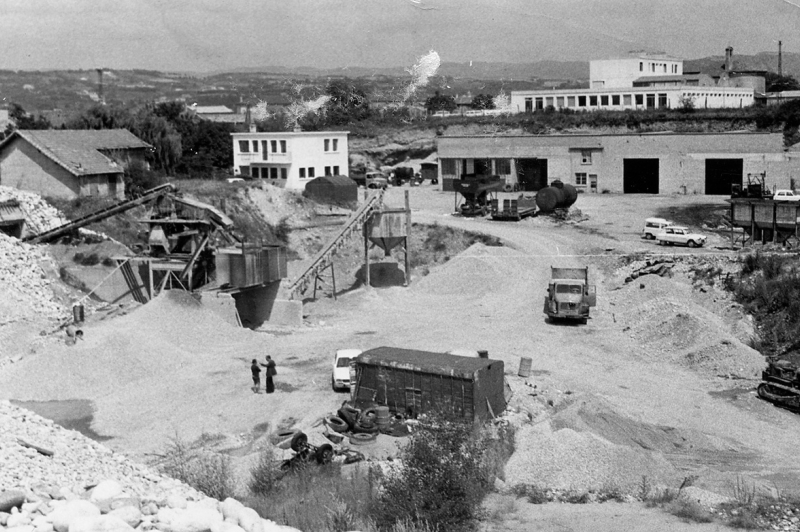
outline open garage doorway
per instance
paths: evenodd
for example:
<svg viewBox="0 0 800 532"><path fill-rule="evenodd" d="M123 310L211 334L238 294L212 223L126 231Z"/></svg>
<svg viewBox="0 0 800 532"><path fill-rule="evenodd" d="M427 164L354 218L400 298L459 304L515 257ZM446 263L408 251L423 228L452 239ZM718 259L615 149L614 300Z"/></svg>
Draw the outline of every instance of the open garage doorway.
<svg viewBox="0 0 800 532"><path fill-rule="evenodd" d="M519 185L521 190L526 191L537 191L548 186L548 170L547 159L532 158L534 159L517 159L516 164Z"/></svg>
<svg viewBox="0 0 800 532"><path fill-rule="evenodd" d="M637 193L646 194L659 194L659 159L623 159L623 192L627 194L633 194Z"/></svg>
<svg viewBox="0 0 800 532"><path fill-rule="evenodd" d="M737 185L741 186L743 182L743 159L706 159L705 164L705 195L730 195L732 190L732 185Z"/></svg>

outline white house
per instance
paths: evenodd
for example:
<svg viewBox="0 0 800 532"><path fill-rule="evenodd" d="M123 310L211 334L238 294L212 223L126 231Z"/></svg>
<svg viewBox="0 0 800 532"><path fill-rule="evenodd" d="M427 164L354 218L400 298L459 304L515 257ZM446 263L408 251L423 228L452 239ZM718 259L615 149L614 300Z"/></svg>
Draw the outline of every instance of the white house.
<svg viewBox="0 0 800 532"><path fill-rule="evenodd" d="M290 189L304 189L306 183L317 177L327 175L349 175L348 131L296 131L294 132L262 132L232 133L233 143L234 174L240 176L267 179L277 186Z"/></svg>
<svg viewBox="0 0 800 532"><path fill-rule="evenodd" d="M596 60L590 62L590 87L584 89L511 91L511 111L516 113L541 111L548 108L580 111L679 108L690 100L696 108L743 108L754 104L757 85L754 81L731 83L728 77L738 75L732 69L732 47L726 50L726 72L719 82L708 75L684 72L682 60L663 55L637 54L618 59Z"/></svg>

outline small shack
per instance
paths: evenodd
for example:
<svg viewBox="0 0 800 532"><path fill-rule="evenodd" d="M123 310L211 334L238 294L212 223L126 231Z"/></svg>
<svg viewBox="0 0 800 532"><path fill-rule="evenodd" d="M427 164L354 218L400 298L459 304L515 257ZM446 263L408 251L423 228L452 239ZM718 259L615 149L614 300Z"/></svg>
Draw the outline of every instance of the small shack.
<svg viewBox="0 0 800 532"><path fill-rule="evenodd" d="M310 199L320 203L351 207L358 203L358 187L356 182L347 176L339 175L332 175L330 176L321 176L310 181L305 185L304 195Z"/></svg>
<svg viewBox="0 0 800 532"><path fill-rule="evenodd" d="M432 411L451 413L470 421L488 419L499 415L505 410L504 385L504 363L498 360L388 347L379 347L364 352L355 359L355 377L354 398L358 401L370 401L389 407L391 413L411 415Z"/></svg>

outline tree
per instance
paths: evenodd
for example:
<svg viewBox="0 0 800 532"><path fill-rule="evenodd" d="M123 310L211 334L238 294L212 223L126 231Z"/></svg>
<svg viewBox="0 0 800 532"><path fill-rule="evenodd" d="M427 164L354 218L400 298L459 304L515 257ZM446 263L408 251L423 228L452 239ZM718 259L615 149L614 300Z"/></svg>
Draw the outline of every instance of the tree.
<svg viewBox="0 0 800 532"><path fill-rule="evenodd" d="M361 120L368 118L370 114L369 100L365 92L350 81L346 79L330 81L326 89L326 93L330 98L326 104L326 114L328 122L332 124L339 125Z"/></svg>
<svg viewBox="0 0 800 532"><path fill-rule="evenodd" d="M52 125L47 119L41 116L33 116L26 112L21 105L12 102L9 106L8 110L8 114L10 121L4 132L0 135L0 139L4 138L16 129L27 130L36 130L51 129Z"/></svg>
<svg viewBox="0 0 800 532"><path fill-rule="evenodd" d="M773 72L767 72L766 77L766 92L777 92L793 90L800 90L800 83L793 77L789 75L779 75Z"/></svg>
<svg viewBox="0 0 800 532"><path fill-rule="evenodd" d="M493 97L487 94L479 94L474 97L470 105L472 109L495 109L495 105Z"/></svg>
<svg viewBox="0 0 800 532"><path fill-rule="evenodd" d="M434 95L428 98L425 103L425 107L429 113L434 113L438 111L443 111L452 112L457 108L454 97L447 95L443 95L437 90Z"/></svg>

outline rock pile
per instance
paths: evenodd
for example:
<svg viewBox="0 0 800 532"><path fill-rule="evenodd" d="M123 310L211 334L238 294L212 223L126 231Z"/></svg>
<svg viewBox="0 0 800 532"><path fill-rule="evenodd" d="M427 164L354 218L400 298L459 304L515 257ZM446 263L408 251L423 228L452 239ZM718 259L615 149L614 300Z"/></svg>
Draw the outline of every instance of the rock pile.
<svg viewBox="0 0 800 532"><path fill-rule="evenodd" d="M27 229L26 232L37 234L54 228L64 224L67 220L62 213L41 198L38 194L31 192L5 186L0 186L0 202L10 200L17 200L25 216Z"/></svg>
<svg viewBox="0 0 800 532"><path fill-rule="evenodd" d="M0 405L0 424L4 429L0 434L0 487L0 529L16 532L113 532L158 530L164 532L288 532L297 530L260 518L256 512L231 498L221 502L206 496L178 481L162 475L147 466L135 463L76 432L64 429L51 421L3 401Z"/></svg>

